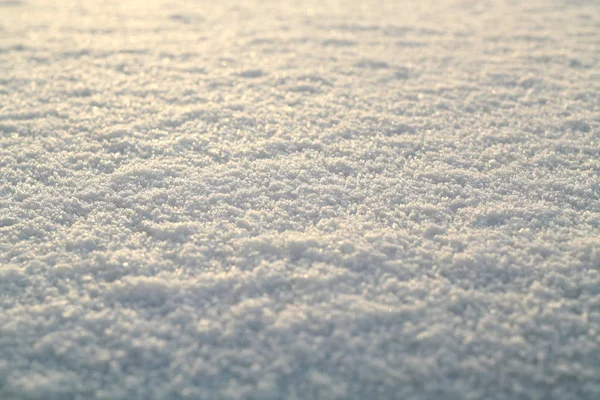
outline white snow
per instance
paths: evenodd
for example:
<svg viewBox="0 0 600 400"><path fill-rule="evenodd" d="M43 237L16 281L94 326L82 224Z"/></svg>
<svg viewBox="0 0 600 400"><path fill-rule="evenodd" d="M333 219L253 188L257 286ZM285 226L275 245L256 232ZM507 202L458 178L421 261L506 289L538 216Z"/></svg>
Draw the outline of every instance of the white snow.
<svg viewBox="0 0 600 400"><path fill-rule="evenodd" d="M137 0L0 0L0 399L599 399L600 390L600 4L595 0L474 1L294 0L147 1Z"/></svg>

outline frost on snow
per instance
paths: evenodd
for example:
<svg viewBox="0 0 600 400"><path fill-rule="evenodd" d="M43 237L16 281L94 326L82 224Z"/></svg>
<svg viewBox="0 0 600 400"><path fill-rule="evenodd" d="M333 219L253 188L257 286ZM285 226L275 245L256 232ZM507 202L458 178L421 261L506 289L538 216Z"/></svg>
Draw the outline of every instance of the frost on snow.
<svg viewBox="0 0 600 400"><path fill-rule="evenodd" d="M599 399L600 391L600 2L557 0L518 2L338 0L286 1L80 1L0 0L0 399Z"/></svg>

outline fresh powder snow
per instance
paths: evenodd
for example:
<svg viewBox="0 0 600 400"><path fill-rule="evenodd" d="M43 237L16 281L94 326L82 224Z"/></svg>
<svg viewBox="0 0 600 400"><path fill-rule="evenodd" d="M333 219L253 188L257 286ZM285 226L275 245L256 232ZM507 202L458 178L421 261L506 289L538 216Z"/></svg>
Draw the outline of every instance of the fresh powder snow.
<svg viewBox="0 0 600 400"><path fill-rule="evenodd" d="M152 399L600 399L600 3L596 0L537 0L531 1L413 0L150 0L0 0L0 400Z"/></svg>

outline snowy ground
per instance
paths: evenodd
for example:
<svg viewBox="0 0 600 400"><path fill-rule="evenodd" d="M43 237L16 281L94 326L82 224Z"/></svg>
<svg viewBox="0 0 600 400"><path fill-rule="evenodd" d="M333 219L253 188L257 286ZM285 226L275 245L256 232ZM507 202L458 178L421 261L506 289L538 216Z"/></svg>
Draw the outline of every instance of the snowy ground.
<svg viewBox="0 0 600 400"><path fill-rule="evenodd" d="M596 1L362 1L356 0L272 1L74 1L0 0L0 399L600 399L600 3Z"/></svg>

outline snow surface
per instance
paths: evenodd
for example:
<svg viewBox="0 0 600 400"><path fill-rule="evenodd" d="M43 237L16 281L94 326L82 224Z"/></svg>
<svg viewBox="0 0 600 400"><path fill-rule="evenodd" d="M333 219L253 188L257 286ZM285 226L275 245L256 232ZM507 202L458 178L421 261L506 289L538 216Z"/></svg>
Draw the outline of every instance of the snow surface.
<svg viewBox="0 0 600 400"><path fill-rule="evenodd" d="M0 399L600 399L600 5L599 1L362 1L358 0L264 1L73 1L1 0L0 17Z"/></svg>

